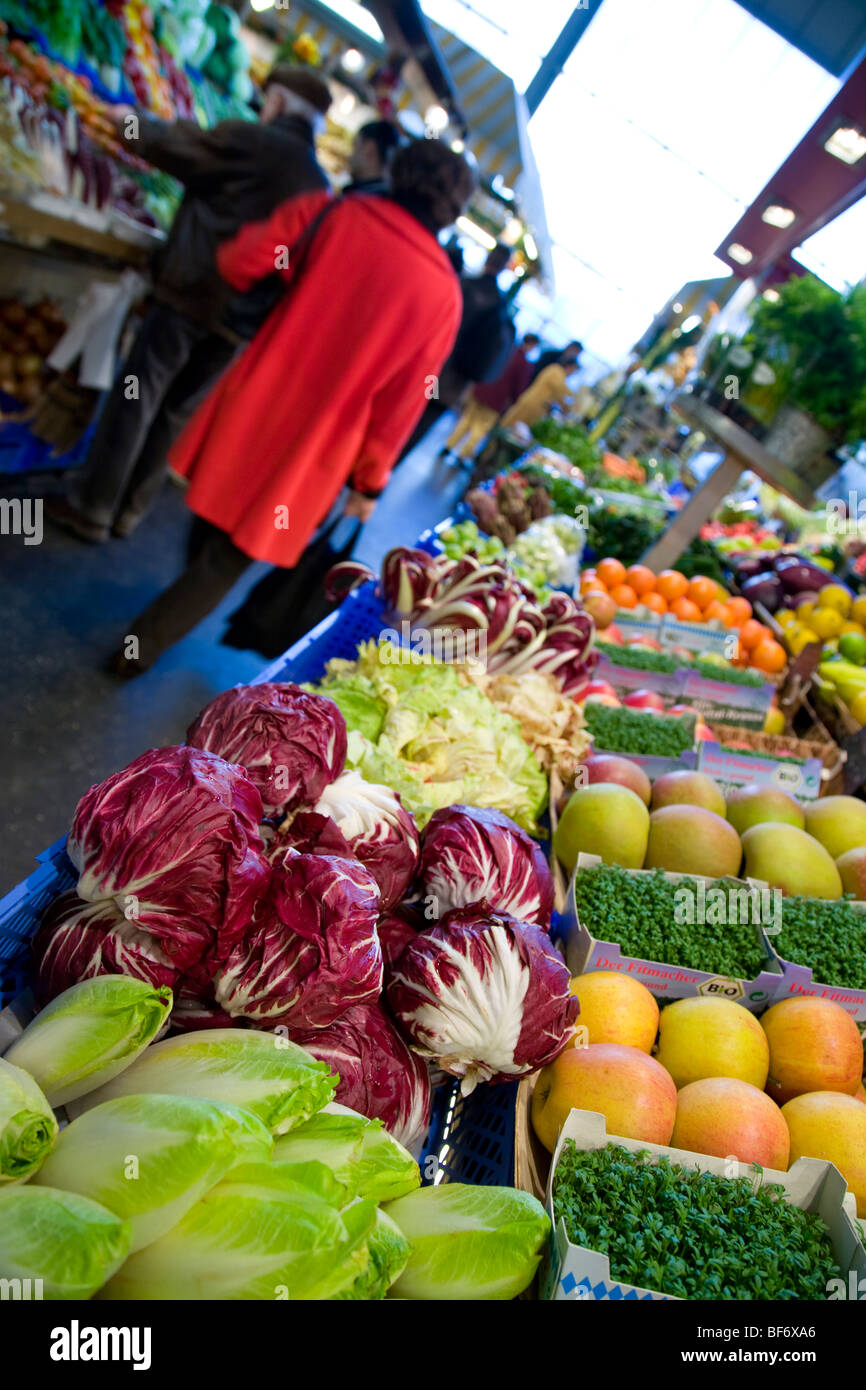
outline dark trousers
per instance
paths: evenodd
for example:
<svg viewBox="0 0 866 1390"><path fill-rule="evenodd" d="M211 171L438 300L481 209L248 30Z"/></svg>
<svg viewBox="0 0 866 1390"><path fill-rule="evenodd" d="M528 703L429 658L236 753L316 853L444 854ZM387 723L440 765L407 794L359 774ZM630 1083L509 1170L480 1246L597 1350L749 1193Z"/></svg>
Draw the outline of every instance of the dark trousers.
<svg viewBox="0 0 866 1390"><path fill-rule="evenodd" d="M122 518L129 530L149 509L164 481L167 453L189 419L238 350L232 343L170 308L153 303L136 336L128 358L106 399L85 464L72 482L71 502L93 522L109 527Z"/></svg>
<svg viewBox="0 0 866 1390"><path fill-rule="evenodd" d="M152 665L163 652L182 638L215 608L253 561L232 542L228 534L197 516L193 522L188 544L186 569L172 585L161 593L130 625L128 635L138 638L138 658L143 668Z"/></svg>

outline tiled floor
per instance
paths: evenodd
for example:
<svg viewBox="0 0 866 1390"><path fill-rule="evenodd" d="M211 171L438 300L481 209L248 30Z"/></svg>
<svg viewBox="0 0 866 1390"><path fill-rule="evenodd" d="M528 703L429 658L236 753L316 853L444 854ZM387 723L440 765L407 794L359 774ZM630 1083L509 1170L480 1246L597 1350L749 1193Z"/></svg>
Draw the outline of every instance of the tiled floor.
<svg viewBox="0 0 866 1390"><path fill-rule="evenodd" d="M147 673L128 683L106 674L101 667L127 629L125 625L180 569L189 515L179 492L167 483L154 513L131 539L87 547L46 523L43 544L26 547L20 537L0 534L0 587L3 625L0 696L0 747L4 793L0 807L0 894L33 870L33 856L65 832L76 802L85 789L148 748L179 741L198 710L218 691L254 676L264 663L261 657L218 645L225 618L265 569L255 565L214 613ZM465 485L465 473L435 461L435 453L448 431L450 418L446 416L401 465L355 549L358 556L375 567L392 544L412 542L423 529L448 515ZM57 485L37 478L28 482L0 477L0 498L54 491Z"/></svg>

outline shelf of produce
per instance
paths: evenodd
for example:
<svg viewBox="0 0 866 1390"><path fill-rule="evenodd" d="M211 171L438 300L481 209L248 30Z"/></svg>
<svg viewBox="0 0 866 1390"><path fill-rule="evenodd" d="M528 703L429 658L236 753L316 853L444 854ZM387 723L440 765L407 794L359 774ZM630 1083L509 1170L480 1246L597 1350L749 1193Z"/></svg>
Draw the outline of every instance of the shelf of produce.
<svg viewBox="0 0 866 1390"><path fill-rule="evenodd" d="M657 572L673 566L727 494L735 490L740 474L751 469L763 480L805 506L813 506L814 496L807 483L765 448L762 443L727 416L688 393L682 393L673 398L673 409L692 425L700 429L724 451L724 457L682 509L671 525L643 558L645 563Z"/></svg>
<svg viewBox="0 0 866 1390"><path fill-rule="evenodd" d="M132 265L145 265L153 253L164 241L164 235L110 211L98 211L45 192L37 192L25 198L0 195L0 227L15 239L29 245L35 238L58 242Z"/></svg>

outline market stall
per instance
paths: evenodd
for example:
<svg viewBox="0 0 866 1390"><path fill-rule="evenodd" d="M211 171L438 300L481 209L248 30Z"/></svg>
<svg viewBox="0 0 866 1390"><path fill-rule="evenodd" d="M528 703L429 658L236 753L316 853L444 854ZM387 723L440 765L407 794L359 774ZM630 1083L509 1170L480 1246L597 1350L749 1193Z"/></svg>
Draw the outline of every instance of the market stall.
<svg viewBox="0 0 866 1390"><path fill-rule="evenodd" d="M790 732L775 747L748 747L779 702L767 670L629 632L628 613L685 599L709 627L722 603L716 582L603 558L580 569L587 533L572 504L575 478L536 457L470 497L461 513L386 557L379 576L348 562L329 577L340 609L248 685L220 694L191 722L184 744L145 753L81 798L68 837L44 853L34 874L0 904L3 1178L0 1262L47 1281L54 1297L371 1299L604 1298L815 1298L863 1273L863 1067L866 811L862 800L826 794L825 765ZM669 1260L634 1246L636 1208L669 1220L673 1200L682 1222ZM718 1277L686 1236L693 1211L712 1203ZM29 1240L37 1219L87 1257L87 1272ZM140 1155L145 1183L116 1189L115 1146ZM722 630L743 632L752 619L748 599L727 596ZM587 1228L584 1202L590 1177L611 1216L607 1226ZM625 1160L640 1149L667 1163L668 1188ZM780 1254L770 1286L755 1294L769 1248ZM747 1274L732 1252L757 1229ZM762 1164L763 1188L730 1169ZM807 1270L790 1255L806 1240L815 1248Z"/></svg>

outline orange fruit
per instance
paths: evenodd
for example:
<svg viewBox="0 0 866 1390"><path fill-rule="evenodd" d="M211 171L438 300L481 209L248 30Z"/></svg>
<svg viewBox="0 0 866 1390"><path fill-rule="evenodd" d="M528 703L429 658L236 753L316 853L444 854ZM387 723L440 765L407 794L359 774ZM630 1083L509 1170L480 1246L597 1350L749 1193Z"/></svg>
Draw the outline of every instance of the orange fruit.
<svg viewBox="0 0 866 1390"><path fill-rule="evenodd" d="M631 609L637 606L638 598L633 588L626 584L618 584L610 590L611 597L614 599L618 607Z"/></svg>
<svg viewBox="0 0 866 1390"><path fill-rule="evenodd" d="M700 622L702 617L701 611L695 602L687 597L678 597L670 606L670 610L677 619L684 622Z"/></svg>
<svg viewBox="0 0 866 1390"><path fill-rule="evenodd" d="M628 567L626 574L626 581L639 596L647 594L655 590L656 586L656 577L653 571L646 566L639 564L635 564Z"/></svg>
<svg viewBox="0 0 866 1390"><path fill-rule="evenodd" d="M727 616L727 607L717 600L713 600L703 611L703 619L708 622L712 620L717 620L724 623Z"/></svg>
<svg viewBox="0 0 866 1390"><path fill-rule="evenodd" d="M580 592L585 593L591 591L596 591L607 592L606 587L596 574L588 575L584 574L581 578L580 585Z"/></svg>
<svg viewBox="0 0 866 1390"><path fill-rule="evenodd" d="M650 592L640 595L640 602L654 612L660 615L665 614L668 610L668 606L663 597L658 592Z"/></svg>
<svg viewBox="0 0 866 1390"><path fill-rule="evenodd" d="M771 637L760 641L750 654L751 664L758 669L771 674L775 674L783 670L786 664L787 658L784 648Z"/></svg>
<svg viewBox="0 0 866 1390"><path fill-rule="evenodd" d="M686 597L701 610L705 608L712 602L717 600L717 587L716 582L707 576L697 575L689 583Z"/></svg>
<svg viewBox="0 0 866 1390"><path fill-rule="evenodd" d="M688 589L689 581L683 574L673 569L665 569L658 575L656 583L656 590L669 605L678 598L686 596Z"/></svg>
<svg viewBox="0 0 866 1390"><path fill-rule="evenodd" d="M745 598L739 597L732 597L727 600L727 608L734 618L734 623L730 625L740 626L752 617L752 608L750 603Z"/></svg>
<svg viewBox="0 0 866 1390"><path fill-rule="evenodd" d="M743 621L736 613L731 611L729 602L726 600L720 602L723 609L723 615L722 620L726 628L731 629L738 629Z"/></svg>
<svg viewBox="0 0 866 1390"><path fill-rule="evenodd" d="M739 628L739 644L742 649L750 652L762 639L767 630L761 623L752 618L748 618Z"/></svg>
<svg viewBox="0 0 866 1390"><path fill-rule="evenodd" d="M601 560L596 567L597 575L609 590L625 583L626 571L625 566L618 560L610 556Z"/></svg>

